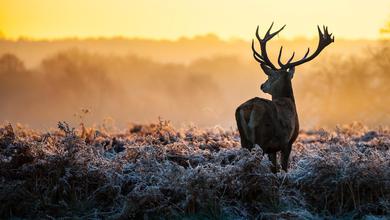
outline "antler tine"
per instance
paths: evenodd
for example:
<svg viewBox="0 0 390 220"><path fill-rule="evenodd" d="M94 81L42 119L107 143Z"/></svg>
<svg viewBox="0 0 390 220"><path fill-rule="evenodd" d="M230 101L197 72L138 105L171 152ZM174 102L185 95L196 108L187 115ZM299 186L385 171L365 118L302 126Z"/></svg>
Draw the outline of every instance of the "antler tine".
<svg viewBox="0 0 390 220"><path fill-rule="evenodd" d="M294 51L291 57L290 57L286 64L284 64L281 62L281 58L283 47L282 45L279 51L278 60L278 62L279 66L283 67L282 66L290 63L293 59L295 55L295 53Z"/></svg>
<svg viewBox="0 0 390 220"><path fill-rule="evenodd" d="M257 40L258 38L259 43L260 42L262 41L261 37L260 37L258 32L259 28L259 24L256 29L256 35L255 33Z"/></svg>
<svg viewBox="0 0 390 220"><path fill-rule="evenodd" d="M288 61L287 63L289 63L293 60L295 53L294 51L291 57Z"/></svg>
<svg viewBox="0 0 390 220"><path fill-rule="evenodd" d="M303 59L305 59L309 53L310 52L310 48L308 48L307 51L304 56Z"/></svg>
<svg viewBox="0 0 390 220"><path fill-rule="evenodd" d="M256 54L257 58L255 58L258 62L265 63L264 58L264 57L257 52L254 47L254 41L252 38L252 49L254 57ZM259 26L257 26L256 31L256 33L255 34L257 39L260 43L261 45L262 40L259 35L258 30L259 30Z"/></svg>
<svg viewBox="0 0 390 220"><path fill-rule="evenodd" d="M281 28L277 31L271 34L269 34L270 31L273 25L273 22L271 26L269 29L266 34L267 38L268 37L267 41L268 40L272 38L276 35L283 30L286 25L283 25L282 28ZM265 38L266 40L266 37Z"/></svg>
<svg viewBox="0 0 390 220"><path fill-rule="evenodd" d="M322 38L322 34L323 35L319 26L318 24L317 27L320 38Z"/></svg>
<svg viewBox="0 0 390 220"><path fill-rule="evenodd" d="M274 22L272 22L264 37L263 39L266 39L270 34L270 32L273 26Z"/></svg>
<svg viewBox="0 0 390 220"><path fill-rule="evenodd" d="M254 45L254 41L252 38L252 46L253 56L256 61L260 63L264 63L263 57L255 50Z"/></svg>
<svg viewBox="0 0 390 220"><path fill-rule="evenodd" d="M318 24L317 26L319 37L319 42L316 50L312 55L308 56L310 49L309 47L307 51L303 58L295 62L290 62L293 60L291 59L285 64L282 63L278 61L281 68L282 69L286 69L291 68L309 61L313 59L320 54L321 51L327 46L331 43L334 42L334 35L332 38L332 34L329 34L327 26L323 26L323 33L321 30ZM281 52L280 50L279 59L281 56Z"/></svg>
<svg viewBox="0 0 390 220"><path fill-rule="evenodd" d="M281 61L281 56L283 48L283 46L281 46L279 52L278 58L278 62L279 66L282 66L283 64Z"/></svg>
<svg viewBox="0 0 390 220"><path fill-rule="evenodd" d="M277 69L272 63L268 57L266 49L266 43L276 35L283 30L286 25L285 25L277 31L273 33L271 33L271 32L274 22L272 22L271 26L270 26L265 35L263 39L261 39L261 38L258 31L259 30L259 26L257 26L256 33L256 37L260 44L261 54L258 53L254 48L254 43L252 40L252 45L253 55L255 56L255 60L270 67L271 68L276 70Z"/></svg>

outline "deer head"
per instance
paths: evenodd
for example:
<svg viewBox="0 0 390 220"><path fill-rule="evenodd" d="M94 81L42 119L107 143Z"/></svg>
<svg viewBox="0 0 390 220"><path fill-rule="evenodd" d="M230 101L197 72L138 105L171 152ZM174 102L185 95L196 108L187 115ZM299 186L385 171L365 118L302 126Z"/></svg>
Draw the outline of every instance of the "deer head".
<svg viewBox="0 0 390 220"><path fill-rule="evenodd" d="M273 25L273 22L263 38L261 39L258 32L259 27L257 27L256 32L256 37L259 42L260 46L260 54L255 50L254 41L252 39L252 47L253 55L256 61L259 62L261 67L268 78L260 87L262 91L269 94L273 96L283 96L284 93L291 91L292 94L291 83L291 79L293 78L295 67L299 65L307 62L313 59L320 54L321 51L327 46L334 41L334 36L328 33L328 28L325 26L323 26L323 33L318 25L319 41L318 46L316 50L313 54L309 56L310 49L309 47L303 58L292 63L295 53L294 51L292 55L288 61L284 64L281 60L283 46L281 46L279 53L278 59L278 63L281 68L277 68L270 60L267 54L266 47L266 43L276 35L284 29L285 25L277 31L271 34L271 30Z"/></svg>

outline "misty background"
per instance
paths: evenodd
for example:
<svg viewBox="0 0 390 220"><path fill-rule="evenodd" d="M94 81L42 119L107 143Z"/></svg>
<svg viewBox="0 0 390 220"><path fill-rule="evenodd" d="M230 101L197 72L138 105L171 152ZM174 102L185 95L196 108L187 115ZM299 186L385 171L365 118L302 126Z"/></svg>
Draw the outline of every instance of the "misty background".
<svg viewBox="0 0 390 220"><path fill-rule="evenodd" d="M0 121L17 122L36 128L54 127L58 121L67 121L76 125L82 122L89 126L110 121L121 127L125 126L129 123L143 123L154 122L160 117L165 120L169 120L177 127L193 124L202 127L208 127L218 125L228 128L235 127L234 110L242 103L255 96L271 98L261 92L259 88L266 78L257 62L253 59L249 41L235 40L224 41L212 34L190 38L181 38L177 40L156 40L117 38L104 38L49 40L0 40ZM303 128L310 128L320 126L332 127L336 125L358 121L370 126L389 125L390 119L390 40L343 40L336 37L336 41L324 50L315 60L297 67L293 82L299 117ZM274 39L268 43L269 55L275 64L280 45L284 46L284 61L291 55L292 51L296 51L296 57L302 57L308 47L315 51L318 39L311 40L299 38L294 40Z"/></svg>

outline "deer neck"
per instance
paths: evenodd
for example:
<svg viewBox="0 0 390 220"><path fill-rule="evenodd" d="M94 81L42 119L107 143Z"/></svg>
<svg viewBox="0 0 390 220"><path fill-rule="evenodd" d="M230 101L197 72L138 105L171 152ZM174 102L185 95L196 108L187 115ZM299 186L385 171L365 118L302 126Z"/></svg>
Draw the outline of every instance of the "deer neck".
<svg viewBox="0 0 390 220"><path fill-rule="evenodd" d="M292 100L295 105L295 102L293 90L291 80L287 79L286 79L281 87L276 89L273 93L272 96L272 100L274 100L284 98L288 98Z"/></svg>

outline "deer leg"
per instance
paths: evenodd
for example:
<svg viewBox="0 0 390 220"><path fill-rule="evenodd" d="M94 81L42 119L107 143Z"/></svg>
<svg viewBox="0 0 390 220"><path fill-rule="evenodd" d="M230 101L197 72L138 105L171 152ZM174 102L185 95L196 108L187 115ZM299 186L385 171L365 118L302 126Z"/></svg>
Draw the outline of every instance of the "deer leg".
<svg viewBox="0 0 390 220"><path fill-rule="evenodd" d="M245 119L241 118L244 116L240 114L240 110L238 108L235 115L236 117L237 126L239 131L241 143L241 145L243 148L247 148L249 150L253 149L254 143L252 143L248 140L247 136L248 130L243 127L248 125L244 124L243 125Z"/></svg>
<svg viewBox="0 0 390 220"><path fill-rule="evenodd" d="M248 148L246 149L251 150L253 148L253 144L248 140L246 139L245 135L241 134L243 133L241 131L240 134L241 146L244 148Z"/></svg>
<svg viewBox="0 0 390 220"><path fill-rule="evenodd" d="M241 123L238 122L237 124L240 136L241 146L241 147L246 148L249 150L251 150L252 149L254 144L250 142L247 138L244 130L241 124Z"/></svg>
<svg viewBox="0 0 390 220"><path fill-rule="evenodd" d="M276 152L272 153L269 153L268 156L269 159L272 163L271 167L271 171L274 173L277 173L278 171L277 167Z"/></svg>
<svg viewBox="0 0 390 220"><path fill-rule="evenodd" d="M286 173L288 168L289 157L291 152L292 146L292 144L288 144L282 151L281 153L281 157L282 161L281 160L282 166L282 168Z"/></svg>

